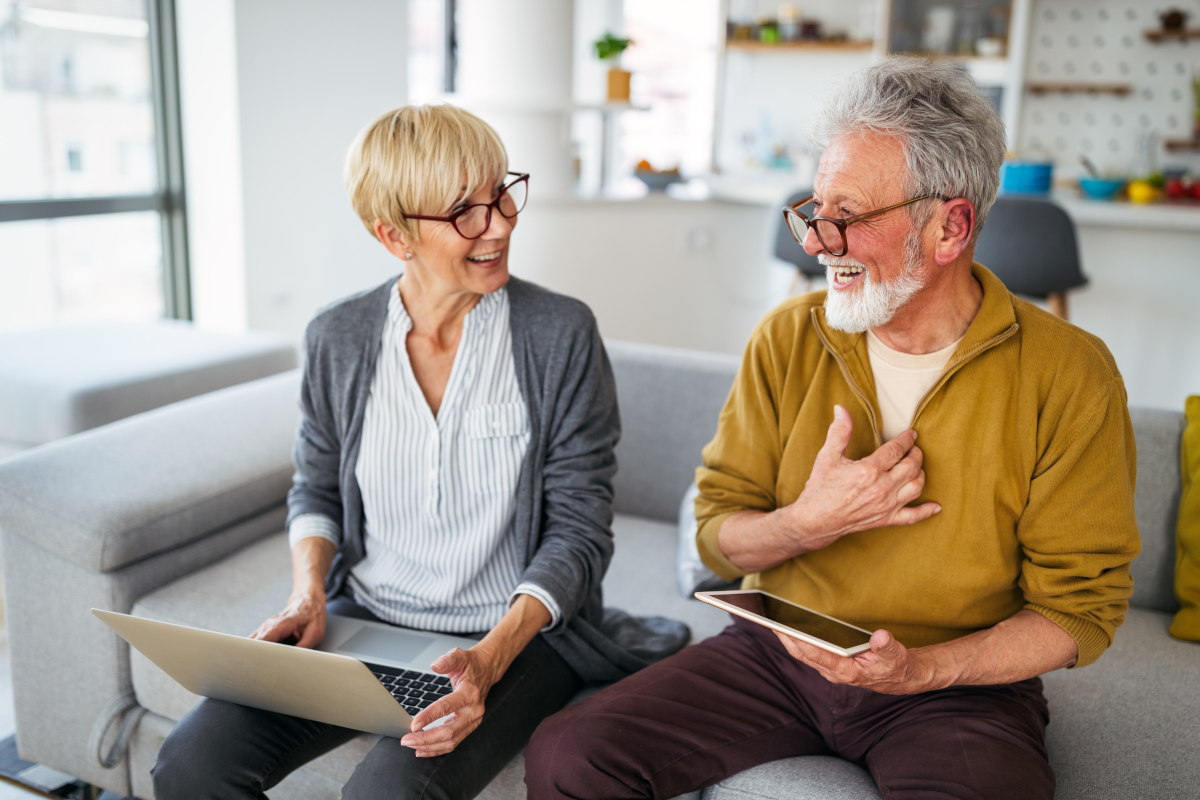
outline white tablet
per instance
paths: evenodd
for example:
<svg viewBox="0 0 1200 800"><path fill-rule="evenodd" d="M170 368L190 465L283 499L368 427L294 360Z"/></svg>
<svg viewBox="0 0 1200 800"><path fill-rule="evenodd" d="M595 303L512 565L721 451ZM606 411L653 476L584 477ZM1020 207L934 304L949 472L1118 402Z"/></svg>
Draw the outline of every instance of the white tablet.
<svg viewBox="0 0 1200 800"><path fill-rule="evenodd" d="M850 657L869 648L870 632L762 591L730 590L726 591L696 592L694 596L704 602L784 634L789 635L841 656Z"/></svg>

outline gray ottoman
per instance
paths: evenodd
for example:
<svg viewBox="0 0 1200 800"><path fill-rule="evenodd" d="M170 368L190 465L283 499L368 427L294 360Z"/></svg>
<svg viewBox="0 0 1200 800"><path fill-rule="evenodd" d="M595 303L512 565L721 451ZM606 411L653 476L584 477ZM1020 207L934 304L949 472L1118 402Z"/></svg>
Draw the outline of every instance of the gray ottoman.
<svg viewBox="0 0 1200 800"><path fill-rule="evenodd" d="M293 345L281 336L261 333L229 335L198 331L191 323L166 320L148 323L95 322L0 334L0 455L44 443L184 399L292 369L298 363Z"/></svg>

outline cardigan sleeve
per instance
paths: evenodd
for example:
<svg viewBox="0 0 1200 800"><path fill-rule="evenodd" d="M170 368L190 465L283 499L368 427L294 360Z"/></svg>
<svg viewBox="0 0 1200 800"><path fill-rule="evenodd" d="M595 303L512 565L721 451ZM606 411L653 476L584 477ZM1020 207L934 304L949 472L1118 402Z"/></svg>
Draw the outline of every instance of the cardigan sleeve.
<svg viewBox="0 0 1200 800"><path fill-rule="evenodd" d="M613 478L616 472L615 446L621 434L615 380L595 320L583 306L587 324L575 325L567 340L558 342L554 362L546 374L560 373L560 379L545 385L542 412L546 452L542 473L541 532L538 546L520 581L538 587L553 600L559 613L555 629L567 624L599 587L613 554L612 520Z"/></svg>
<svg viewBox="0 0 1200 800"><path fill-rule="evenodd" d="M293 447L293 485L288 495L288 528L300 517L314 515L325 517L339 528L344 515L339 480L341 446L334 411L329 401L327 383L322 367L321 337L315 321L308 326L305 336L305 362L300 397L301 417Z"/></svg>

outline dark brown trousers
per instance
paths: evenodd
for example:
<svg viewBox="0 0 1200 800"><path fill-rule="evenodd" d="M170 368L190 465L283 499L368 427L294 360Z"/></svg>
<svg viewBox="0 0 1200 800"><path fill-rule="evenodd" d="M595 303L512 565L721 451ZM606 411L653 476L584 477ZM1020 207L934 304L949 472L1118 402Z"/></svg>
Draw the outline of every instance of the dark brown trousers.
<svg viewBox="0 0 1200 800"><path fill-rule="evenodd" d="M557 798L670 798L705 787L748 768L773 760L805 755L836 755L867 768L885 798L1010 798L1028 800L1054 797L1054 778L1043 743L1048 714L1039 678L1009 685L956 688L908 696L891 696L828 682L814 670L790 657L770 630L737 619L720 634L660 662L543 721L526 750L526 781L530 800Z"/></svg>

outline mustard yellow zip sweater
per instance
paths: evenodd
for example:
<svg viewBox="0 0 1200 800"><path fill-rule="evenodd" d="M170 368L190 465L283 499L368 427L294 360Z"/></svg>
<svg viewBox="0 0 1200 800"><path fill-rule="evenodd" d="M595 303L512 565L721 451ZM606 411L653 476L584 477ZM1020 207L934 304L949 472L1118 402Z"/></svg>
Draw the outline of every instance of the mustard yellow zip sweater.
<svg viewBox="0 0 1200 800"><path fill-rule="evenodd" d="M745 575L720 552L717 532L728 515L746 509L768 511L793 503L803 489L832 419L834 403L847 407L855 423L847 458L862 459L881 445L880 419L865 335L836 332L824 321L824 291L789 299L760 322L748 344L740 370L698 471L697 538L702 559L719 575L797 602L867 629L887 628L910 648L946 641L992 626L1025 608L1044 615L1067 631L1079 645L1078 667L1093 662L1110 644L1127 608L1133 585L1128 565L1141 548L1134 513L1136 453L1124 386L1110 353L1099 339L1011 295L993 274L977 263L972 272L985 290L981 308L936 384L918 405L912 427L918 431L927 480L920 502L938 501L943 512L924 522L854 533L761 573Z"/></svg>

